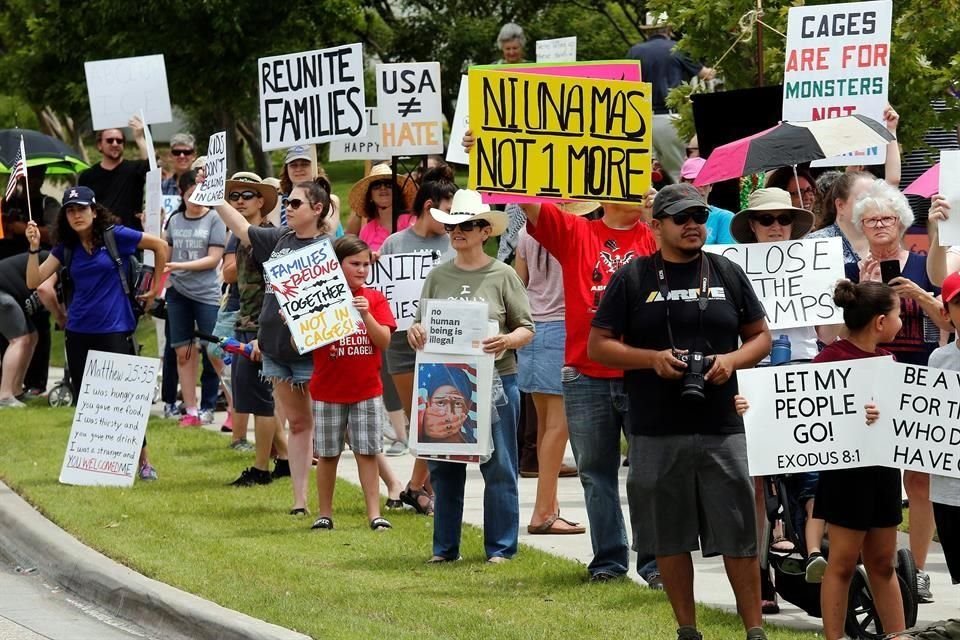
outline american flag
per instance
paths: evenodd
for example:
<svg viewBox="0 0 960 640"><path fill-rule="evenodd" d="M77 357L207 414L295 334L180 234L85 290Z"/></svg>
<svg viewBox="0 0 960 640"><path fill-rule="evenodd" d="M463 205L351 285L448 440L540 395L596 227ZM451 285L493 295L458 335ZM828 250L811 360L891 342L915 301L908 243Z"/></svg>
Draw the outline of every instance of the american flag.
<svg viewBox="0 0 960 640"><path fill-rule="evenodd" d="M19 178L23 177L26 181L27 175L25 160L25 154L23 137L21 136L19 149L15 157L12 165L10 178L4 196L5 201L10 199L14 192Z"/></svg>

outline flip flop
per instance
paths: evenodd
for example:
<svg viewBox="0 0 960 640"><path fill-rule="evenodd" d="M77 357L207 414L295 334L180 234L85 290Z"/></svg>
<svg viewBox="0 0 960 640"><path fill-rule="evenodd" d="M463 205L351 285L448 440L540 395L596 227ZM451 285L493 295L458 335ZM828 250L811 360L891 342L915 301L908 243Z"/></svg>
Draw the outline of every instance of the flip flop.
<svg viewBox="0 0 960 640"><path fill-rule="evenodd" d="M581 534L585 533L586 529L578 523L572 522L557 515L553 515L539 525L529 525L527 528L528 534L535 535L568 535ZM558 520L570 526L570 528L560 528L554 526Z"/></svg>
<svg viewBox="0 0 960 640"><path fill-rule="evenodd" d="M424 490L417 490L408 488L400 493L400 500L404 503L410 506L419 514L428 516L433 515L434 511L433 499ZM426 500L426 506L421 502L421 498Z"/></svg>

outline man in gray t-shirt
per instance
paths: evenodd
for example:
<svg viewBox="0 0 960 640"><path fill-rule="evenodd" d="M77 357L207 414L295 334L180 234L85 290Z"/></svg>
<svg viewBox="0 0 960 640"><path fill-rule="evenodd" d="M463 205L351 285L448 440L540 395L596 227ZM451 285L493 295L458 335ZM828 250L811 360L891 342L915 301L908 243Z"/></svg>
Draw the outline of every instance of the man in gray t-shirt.
<svg viewBox="0 0 960 640"><path fill-rule="evenodd" d="M211 210L207 210L202 216L194 218L180 212L170 218L166 231L166 239L171 248L171 254L168 266L170 272L170 286L174 287L178 293L197 302L214 305L219 305L220 291L215 262L210 268L198 270L177 268L181 265L207 258L210 247L224 247L226 243L226 227L218 215Z"/></svg>

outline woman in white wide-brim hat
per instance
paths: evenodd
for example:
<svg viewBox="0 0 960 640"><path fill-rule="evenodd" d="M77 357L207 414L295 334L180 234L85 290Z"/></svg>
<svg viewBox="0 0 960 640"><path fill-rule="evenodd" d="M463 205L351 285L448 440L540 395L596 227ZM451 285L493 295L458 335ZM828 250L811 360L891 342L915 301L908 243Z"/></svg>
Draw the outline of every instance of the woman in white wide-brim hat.
<svg viewBox="0 0 960 640"><path fill-rule="evenodd" d="M498 418L493 425L494 450L489 460L479 466L485 481L484 498L484 549L489 562L498 563L512 558L517 553L519 528L517 425L519 416L519 396L515 350L527 344L534 336L534 325L524 285L512 268L485 254L483 247L486 240L503 232L507 226L507 216L482 203L480 194L471 190L459 190L454 196L449 213L436 208L431 209L431 215L445 226L455 253L454 259L433 268L424 285L416 323L408 331L408 341L413 349L423 349L426 337L425 329L419 321L427 299L454 299L487 302L490 320L498 323L499 333L483 341L483 351L497 356L496 369L503 383L507 403L496 407ZM431 562L447 562L459 559L466 466L458 463L430 461L429 466L435 497L435 519Z"/></svg>

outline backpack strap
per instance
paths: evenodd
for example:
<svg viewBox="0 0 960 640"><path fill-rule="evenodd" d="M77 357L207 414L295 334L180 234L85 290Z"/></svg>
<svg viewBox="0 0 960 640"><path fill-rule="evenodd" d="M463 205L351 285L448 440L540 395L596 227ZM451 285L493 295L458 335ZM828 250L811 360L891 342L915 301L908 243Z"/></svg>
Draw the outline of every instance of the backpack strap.
<svg viewBox="0 0 960 640"><path fill-rule="evenodd" d="M737 310L738 316L742 317L745 312L745 300L741 280L737 272L733 262L721 255L705 251L702 253L707 256L712 268L716 270L719 276L724 289L730 292L732 296L732 300Z"/></svg>
<svg viewBox="0 0 960 640"><path fill-rule="evenodd" d="M63 303L65 307L69 307L72 301L74 288L73 283L72 276L70 271L73 257L74 249L73 245L69 245L65 244L63 256L64 259L59 272L59 280Z"/></svg>
<svg viewBox="0 0 960 640"><path fill-rule="evenodd" d="M132 288L117 245L115 234L115 225L111 225L104 230L103 240L105 247L119 274L122 288L126 296L132 299Z"/></svg>

